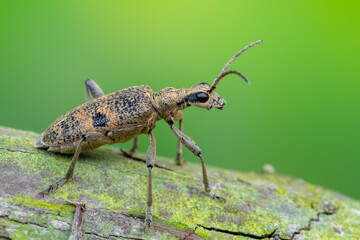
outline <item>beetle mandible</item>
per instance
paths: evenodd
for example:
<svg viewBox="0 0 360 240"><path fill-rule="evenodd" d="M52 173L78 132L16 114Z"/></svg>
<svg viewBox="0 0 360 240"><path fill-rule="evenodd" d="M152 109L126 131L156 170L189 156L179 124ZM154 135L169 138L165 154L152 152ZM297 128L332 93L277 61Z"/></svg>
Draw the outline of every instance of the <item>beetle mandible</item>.
<svg viewBox="0 0 360 240"><path fill-rule="evenodd" d="M94 81L89 79L85 83L85 92L86 102L60 117L46 129L35 143L36 148L46 149L51 152L58 152L66 154L74 154L69 168L65 176L48 186L41 194L47 194L55 190L63 184L72 179L76 163L81 152L97 148L106 144L123 143L135 139L132 148L126 154L131 156L136 151L138 144L137 136L141 134L147 134L150 140L150 144L146 156L146 165L148 169L148 180L147 203L145 222L145 229L151 226L152 218L152 180L151 173L155 163L156 145L153 130L157 121L164 119L178 139L176 163L181 166L182 144L201 160L204 187L206 192L214 199L226 199L215 194L210 188L205 165L200 149L194 141L182 132L182 110L190 106L195 106L209 110L213 108L222 109L225 104L224 100L214 91L222 78L229 74L236 74L248 82L247 78L238 71L230 70L226 71L232 62L245 51L251 47L263 41L259 40L248 45L231 58L214 80L211 86L206 83L201 83L187 89L183 88L179 89L168 87L157 92L153 92L149 86L145 85L131 87L106 95ZM179 121L179 129L173 125L175 121ZM94 99L90 102L89 91Z"/></svg>

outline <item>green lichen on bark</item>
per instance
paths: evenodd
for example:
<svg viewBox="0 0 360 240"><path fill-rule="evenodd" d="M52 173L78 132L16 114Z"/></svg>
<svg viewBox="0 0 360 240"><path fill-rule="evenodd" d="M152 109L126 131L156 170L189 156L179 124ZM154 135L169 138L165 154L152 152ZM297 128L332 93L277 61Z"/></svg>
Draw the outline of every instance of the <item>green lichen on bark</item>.
<svg viewBox="0 0 360 240"><path fill-rule="evenodd" d="M360 203L348 197L288 176L273 174L242 173L208 166L210 184L216 193L227 198L226 203L212 200L205 192L201 181L202 177L200 165L189 163L183 167L176 167L173 160L157 157L157 162L174 169L170 171L158 168L153 169L154 216L153 227L144 233L142 229L146 206L147 170L144 164L122 157L118 148L106 147L82 154L75 169L74 179L50 195L43 198L36 194L57 179L63 177L70 163L71 156L51 153L33 148L33 143L39 136L38 134L0 127L0 239L68 239L72 232L75 206L67 201L85 203L86 208L82 230L84 239L237 239L353 239L360 238ZM145 158L140 153L138 157Z"/></svg>

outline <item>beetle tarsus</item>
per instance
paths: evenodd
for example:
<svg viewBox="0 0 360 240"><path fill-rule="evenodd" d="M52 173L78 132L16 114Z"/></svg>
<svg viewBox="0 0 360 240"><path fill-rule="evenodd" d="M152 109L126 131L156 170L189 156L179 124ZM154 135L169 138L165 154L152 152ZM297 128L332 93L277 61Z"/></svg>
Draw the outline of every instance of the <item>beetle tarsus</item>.
<svg viewBox="0 0 360 240"><path fill-rule="evenodd" d="M62 185L67 182L68 178L67 180L64 176L64 178L62 178L49 185L45 190L39 193L39 195L43 196L47 194L49 194L54 191Z"/></svg>
<svg viewBox="0 0 360 240"><path fill-rule="evenodd" d="M145 231L149 228L151 227L152 217L152 208L153 207L149 206L147 208L145 220L144 231Z"/></svg>
<svg viewBox="0 0 360 240"><path fill-rule="evenodd" d="M226 202L226 198L215 194L211 189L209 192L208 192L211 197L212 198L216 200L220 200Z"/></svg>
<svg viewBox="0 0 360 240"><path fill-rule="evenodd" d="M152 217L151 215L147 215L145 221L144 231L145 231L149 228L151 227Z"/></svg>
<svg viewBox="0 0 360 240"><path fill-rule="evenodd" d="M186 165L187 161L185 160L181 157L182 155L181 153L177 153L175 160L175 164L178 166L182 166ZM181 145L181 142L180 143Z"/></svg>
<svg viewBox="0 0 360 240"><path fill-rule="evenodd" d="M176 165L181 166L185 165L186 163L186 161L181 158L181 153L178 152L176 156L175 161ZM181 145L181 142L180 143Z"/></svg>

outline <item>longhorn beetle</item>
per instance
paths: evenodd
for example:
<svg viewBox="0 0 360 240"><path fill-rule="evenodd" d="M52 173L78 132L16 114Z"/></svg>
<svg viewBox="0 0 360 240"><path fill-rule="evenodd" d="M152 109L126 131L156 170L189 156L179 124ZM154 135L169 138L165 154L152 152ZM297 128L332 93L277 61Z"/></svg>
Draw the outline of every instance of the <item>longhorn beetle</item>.
<svg viewBox="0 0 360 240"><path fill-rule="evenodd" d="M226 199L215 194L210 188L205 165L200 149L194 141L182 132L182 121L183 115L182 110L190 106L195 106L209 110L213 108L222 109L226 102L214 91L222 78L230 74L236 74L249 83L248 79L238 71L230 70L226 71L232 62L245 51L251 47L263 41L259 40L248 45L231 58L214 80L211 86L206 83L201 83L187 89L183 88L179 89L168 87L154 93L149 86L145 85L131 87L106 95L96 83L90 79L85 82L85 94L86 102L60 117L46 129L35 143L35 148L47 149L47 151L68 154L74 154L69 168L65 176L48 186L41 194L47 194L55 190L72 178L75 166L81 152L97 148L105 144L124 143L134 138L133 147L125 154L131 156L136 151L138 144L138 135L147 134L151 142L146 155L146 165L148 169L148 181L147 204L145 223L145 229L151 226L152 218L152 169L155 163L156 145L153 130L157 121L164 119L168 124L178 140L176 164L181 165L182 144L201 160L204 189L213 199ZM179 121L179 129L173 125L175 121ZM90 102L89 91L94 99Z"/></svg>

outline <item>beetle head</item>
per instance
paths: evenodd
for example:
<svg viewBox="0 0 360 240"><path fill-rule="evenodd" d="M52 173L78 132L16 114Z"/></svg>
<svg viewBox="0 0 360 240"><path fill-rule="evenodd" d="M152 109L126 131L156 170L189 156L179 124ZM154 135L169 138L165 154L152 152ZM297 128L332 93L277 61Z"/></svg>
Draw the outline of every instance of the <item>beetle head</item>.
<svg viewBox="0 0 360 240"><path fill-rule="evenodd" d="M248 49L262 42L261 40L254 42L240 50L236 55L232 57L229 61L224 67L219 74L214 80L211 86L206 83L201 83L192 87L188 89L188 93L185 98L185 102L189 105L193 105L210 110L212 108L217 108L222 110L223 106L225 105L225 101L214 91L222 78L230 74L235 74L239 76L244 79L248 83L249 83L248 79L244 75L237 71L231 70L225 71L235 59Z"/></svg>
<svg viewBox="0 0 360 240"><path fill-rule="evenodd" d="M214 91L210 91L211 89L210 85L206 83L200 83L200 84L193 86L187 90L187 93L185 97L185 101L187 105L191 105L195 106L209 110L212 108L216 108L222 110L222 109L225 104L225 100L218 94Z"/></svg>

